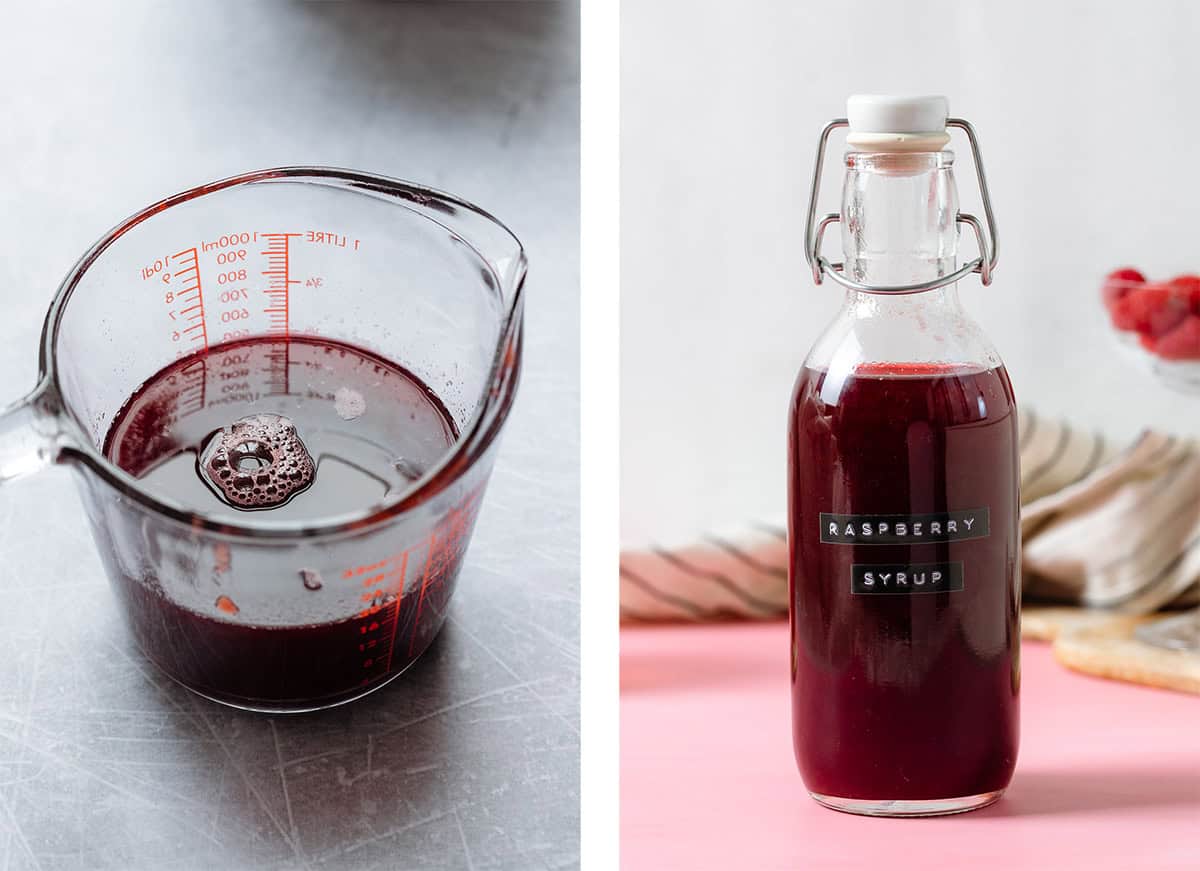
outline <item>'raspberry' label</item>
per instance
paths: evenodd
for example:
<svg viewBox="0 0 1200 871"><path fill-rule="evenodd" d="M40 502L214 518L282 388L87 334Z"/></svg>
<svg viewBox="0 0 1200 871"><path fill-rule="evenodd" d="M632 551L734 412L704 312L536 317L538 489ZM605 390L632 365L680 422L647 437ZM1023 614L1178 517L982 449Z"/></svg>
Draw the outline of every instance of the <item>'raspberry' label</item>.
<svg viewBox="0 0 1200 871"><path fill-rule="evenodd" d="M846 514L820 513L820 542L828 544L908 544L957 541L986 537L990 534L989 510L987 507L917 515L873 514Z"/></svg>

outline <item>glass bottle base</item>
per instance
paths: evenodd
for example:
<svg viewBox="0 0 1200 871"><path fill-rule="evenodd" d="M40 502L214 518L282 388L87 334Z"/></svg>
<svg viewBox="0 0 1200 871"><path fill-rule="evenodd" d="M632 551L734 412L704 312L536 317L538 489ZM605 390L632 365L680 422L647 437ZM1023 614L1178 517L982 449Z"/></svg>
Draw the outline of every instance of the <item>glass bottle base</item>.
<svg viewBox="0 0 1200 871"><path fill-rule="evenodd" d="M923 817L955 814L980 809L997 801L1003 795L1004 789L970 796L931 800L867 800L836 797L810 792L811 797L820 804L831 809L851 814L886 817Z"/></svg>

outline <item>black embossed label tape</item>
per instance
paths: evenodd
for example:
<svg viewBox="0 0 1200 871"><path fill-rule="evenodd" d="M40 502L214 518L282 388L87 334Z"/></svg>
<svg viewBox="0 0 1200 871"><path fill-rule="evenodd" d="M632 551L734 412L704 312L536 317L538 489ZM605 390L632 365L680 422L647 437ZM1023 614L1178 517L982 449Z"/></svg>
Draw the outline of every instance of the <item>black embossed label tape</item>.
<svg viewBox="0 0 1200 871"><path fill-rule="evenodd" d="M904 564L853 564L852 569L851 593L855 595L899 595L961 591L964 587L963 562L944 562L938 563Z"/></svg>
<svg viewBox="0 0 1200 871"><path fill-rule="evenodd" d="M877 514L837 514L821 512L820 517L820 542L828 544L907 544L956 541L987 537L990 533L989 510L987 507L917 515Z"/></svg>

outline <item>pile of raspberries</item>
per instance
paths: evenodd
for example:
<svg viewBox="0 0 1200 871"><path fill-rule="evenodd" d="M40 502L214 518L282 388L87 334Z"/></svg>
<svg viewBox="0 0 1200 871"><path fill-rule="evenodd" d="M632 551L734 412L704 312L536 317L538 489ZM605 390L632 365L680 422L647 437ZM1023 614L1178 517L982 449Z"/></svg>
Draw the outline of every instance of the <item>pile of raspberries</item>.
<svg viewBox="0 0 1200 871"><path fill-rule="evenodd" d="M1110 273L1104 280L1102 295L1113 324L1117 329L1135 333L1141 346L1166 360L1200 360L1200 275L1181 275L1164 282L1149 282L1137 269L1123 268Z"/></svg>

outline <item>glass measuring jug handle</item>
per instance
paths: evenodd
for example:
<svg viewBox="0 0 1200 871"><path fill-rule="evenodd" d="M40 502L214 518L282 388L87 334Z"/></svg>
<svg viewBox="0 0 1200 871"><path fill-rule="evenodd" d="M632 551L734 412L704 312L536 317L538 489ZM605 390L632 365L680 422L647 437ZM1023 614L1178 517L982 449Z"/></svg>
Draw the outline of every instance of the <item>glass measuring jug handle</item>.
<svg viewBox="0 0 1200 871"><path fill-rule="evenodd" d="M0 410L0 483L40 470L55 462L63 445L61 418L48 379L44 379L25 396Z"/></svg>

